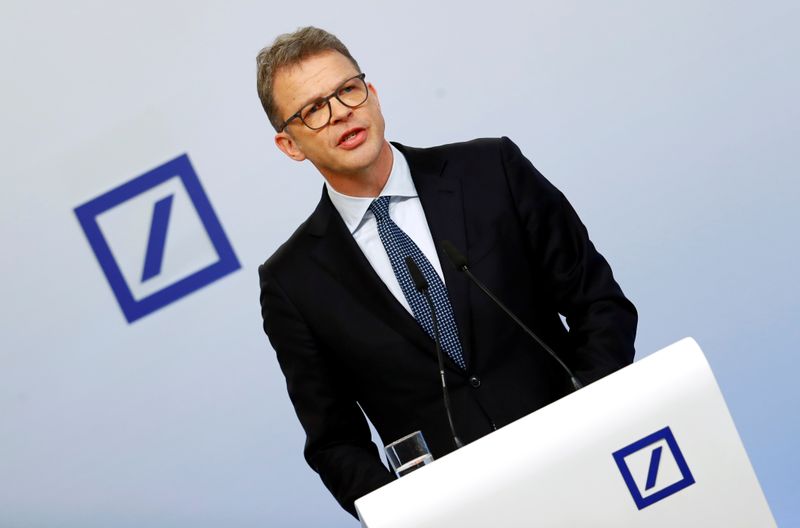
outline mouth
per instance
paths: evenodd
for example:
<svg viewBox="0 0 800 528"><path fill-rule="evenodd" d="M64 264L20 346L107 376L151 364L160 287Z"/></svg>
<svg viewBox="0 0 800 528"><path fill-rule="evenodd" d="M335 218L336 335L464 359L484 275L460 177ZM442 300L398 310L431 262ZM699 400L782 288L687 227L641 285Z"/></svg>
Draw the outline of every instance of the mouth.
<svg viewBox="0 0 800 528"><path fill-rule="evenodd" d="M351 149L358 146L366 140L366 129L362 128L353 128L344 132L340 137L336 146L347 149Z"/></svg>

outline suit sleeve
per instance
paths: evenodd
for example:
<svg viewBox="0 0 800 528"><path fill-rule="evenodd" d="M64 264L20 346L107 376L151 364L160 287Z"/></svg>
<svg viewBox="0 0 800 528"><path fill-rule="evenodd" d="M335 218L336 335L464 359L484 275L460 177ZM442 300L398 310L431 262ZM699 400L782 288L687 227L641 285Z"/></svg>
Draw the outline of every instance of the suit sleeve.
<svg viewBox="0 0 800 528"><path fill-rule="evenodd" d="M534 267L532 273L541 273L559 312L565 316L569 329L568 339L571 355L565 359L583 382L589 383L631 363L634 356L634 342L637 324L637 311L616 282L609 264L590 241L586 228L564 195L542 176L512 141L504 137L501 141L504 168L512 197L530 243L529 250Z"/></svg>
<svg viewBox="0 0 800 528"><path fill-rule="evenodd" d="M261 287L261 304L265 330L275 351L287 383L288 394L306 434L304 455L311 468L319 474L323 482L344 509L356 517L353 501L395 479L382 463L365 419L342 374L317 341L300 313L265 266L259 268Z"/></svg>

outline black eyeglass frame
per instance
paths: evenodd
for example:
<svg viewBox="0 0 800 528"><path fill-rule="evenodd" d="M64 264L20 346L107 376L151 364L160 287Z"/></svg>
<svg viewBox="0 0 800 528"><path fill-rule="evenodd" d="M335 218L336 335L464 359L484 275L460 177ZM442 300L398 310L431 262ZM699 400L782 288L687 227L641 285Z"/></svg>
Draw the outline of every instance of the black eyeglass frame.
<svg viewBox="0 0 800 528"><path fill-rule="evenodd" d="M356 108L362 105L368 100L369 90L365 80L365 74L364 72L347 79L338 86L334 92L327 96L318 99L305 105L293 115L286 119L280 127L278 132L283 132L290 122L298 117L305 126L312 130L320 130L329 124L332 117L332 110L330 100L335 97L340 103L349 108ZM353 106L346 103L339 98L338 93L342 87L356 78L360 80L364 83L366 96L364 100L357 105ZM312 127L305 122L302 117L302 111L310 104L323 102L327 105L329 112L329 117L325 124L316 128Z"/></svg>

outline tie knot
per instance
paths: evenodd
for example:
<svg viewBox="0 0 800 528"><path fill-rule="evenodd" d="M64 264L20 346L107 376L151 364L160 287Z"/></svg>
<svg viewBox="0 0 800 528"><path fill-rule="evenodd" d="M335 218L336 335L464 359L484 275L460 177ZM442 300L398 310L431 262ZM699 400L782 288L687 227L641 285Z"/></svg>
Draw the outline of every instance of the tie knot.
<svg viewBox="0 0 800 528"><path fill-rule="evenodd" d="M369 208L375 216L378 221L381 221L389 218L389 204L391 197L389 196L381 196L373 201L370 205Z"/></svg>

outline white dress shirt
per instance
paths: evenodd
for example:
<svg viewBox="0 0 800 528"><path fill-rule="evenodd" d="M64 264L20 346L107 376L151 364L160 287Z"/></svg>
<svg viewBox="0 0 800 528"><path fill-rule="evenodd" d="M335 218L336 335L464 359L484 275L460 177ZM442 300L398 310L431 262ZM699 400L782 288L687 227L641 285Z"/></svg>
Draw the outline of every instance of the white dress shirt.
<svg viewBox="0 0 800 528"><path fill-rule="evenodd" d="M444 277L427 221L411 176L408 164L404 156L392 145L393 165L388 179L379 196L391 196L389 207L389 214L392 220L414 241L444 282ZM326 183L327 193L363 253L377 274L397 300L413 315L411 308L393 271L389 257L380 239L375 217L368 207L375 198L367 197L352 197L338 192Z"/></svg>

